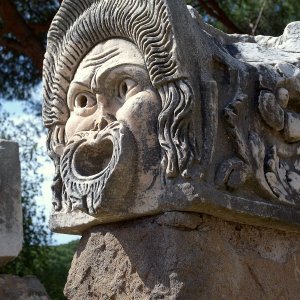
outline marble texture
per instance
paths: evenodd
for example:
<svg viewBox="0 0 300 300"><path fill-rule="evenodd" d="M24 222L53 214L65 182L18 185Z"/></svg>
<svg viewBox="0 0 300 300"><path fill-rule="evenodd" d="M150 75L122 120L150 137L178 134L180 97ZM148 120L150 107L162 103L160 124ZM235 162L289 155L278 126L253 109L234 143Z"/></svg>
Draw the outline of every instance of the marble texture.
<svg viewBox="0 0 300 300"><path fill-rule="evenodd" d="M57 232L78 234L95 225L138 218L170 211L189 211L209 214L228 220L292 231L300 231L300 193L298 181L300 177L300 99L299 44L300 22L289 23L280 37L237 35L228 35L206 24L192 7L188 7L180 0L118 1L64 0L50 27L44 65L44 93L43 116L45 124L49 131L47 147L56 169L52 187L53 195L53 212L50 219L50 228Z"/></svg>

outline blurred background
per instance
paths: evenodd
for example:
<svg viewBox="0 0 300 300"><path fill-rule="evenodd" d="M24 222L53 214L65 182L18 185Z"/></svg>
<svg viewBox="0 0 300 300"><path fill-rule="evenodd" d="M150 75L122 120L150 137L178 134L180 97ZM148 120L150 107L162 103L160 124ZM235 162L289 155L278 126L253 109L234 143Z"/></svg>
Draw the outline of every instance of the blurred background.
<svg viewBox="0 0 300 300"><path fill-rule="evenodd" d="M3 268L0 273L9 273L21 276L28 275L36 275L44 285L51 299L65 299L62 292L74 252L80 237L67 235L54 234L49 231L47 226L49 215L51 211L51 183L54 170L52 164L47 155L45 147L46 131L43 127L41 116L42 90L42 66L46 43L46 37L51 21L62 1L56 0L1 0L0 5L0 139L10 139L19 143L22 173L22 193L24 237L23 250L18 258ZM300 0L210 0L190 0L186 2L197 9L206 22L228 33L235 33L255 35L265 35L280 36L287 24L300 19Z"/></svg>

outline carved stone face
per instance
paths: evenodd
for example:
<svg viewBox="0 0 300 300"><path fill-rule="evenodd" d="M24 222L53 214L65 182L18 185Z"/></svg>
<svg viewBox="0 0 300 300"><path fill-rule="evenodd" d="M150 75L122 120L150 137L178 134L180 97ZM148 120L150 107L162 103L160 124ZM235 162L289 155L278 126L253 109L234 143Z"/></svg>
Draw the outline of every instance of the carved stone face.
<svg viewBox="0 0 300 300"><path fill-rule="evenodd" d="M161 107L160 98L155 89L152 85L142 56L134 44L122 39L112 39L101 43L94 47L81 62L70 85L67 98L70 115L65 128L67 145L61 157L61 174L65 190L65 200L70 210L79 209L93 214L105 207L123 207L126 198L136 192L131 186L138 186L140 191L145 190L152 182L159 165L160 153L157 135L157 120Z"/></svg>
<svg viewBox="0 0 300 300"><path fill-rule="evenodd" d="M156 214L167 211L188 211L206 213L230 220L269 226L274 222L279 229L290 225L300 227L300 197L298 183L300 179L299 155L300 141L299 90L298 53L286 60L291 55L290 48L285 55L283 48L290 45L288 41L290 29L282 37L273 39L274 49L269 51L269 38L262 37L252 44L253 37L239 36L233 38L221 32L216 33L204 24L192 9L188 10L182 0L89 1L83 0L64 0L49 30L44 66L44 93L43 116L45 125L49 130L47 145L49 153L56 164L56 171L53 188L55 210L50 219L51 228L57 232L78 233L96 224L102 224ZM293 24L293 32L300 32L299 24ZM281 49L273 58L276 48ZM285 74L280 68L290 71Z"/></svg>

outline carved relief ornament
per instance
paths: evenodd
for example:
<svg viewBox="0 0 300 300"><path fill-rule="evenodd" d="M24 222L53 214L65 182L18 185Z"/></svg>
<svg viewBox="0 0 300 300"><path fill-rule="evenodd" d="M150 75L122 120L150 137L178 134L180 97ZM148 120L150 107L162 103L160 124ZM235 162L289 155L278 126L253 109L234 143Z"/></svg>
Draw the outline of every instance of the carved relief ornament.
<svg viewBox="0 0 300 300"><path fill-rule="evenodd" d="M243 37L227 35L207 26L193 8L185 6L181 0L64 0L50 27L44 63L44 93L43 116L44 122L49 131L47 147L56 169L53 185L53 211L50 222L51 228L57 232L78 233L95 224L117 221L173 210L204 212L230 220L293 229L298 228L298 166L296 157L299 137L297 124L298 119L288 85L282 81L289 79L268 62L256 66L243 57ZM267 222L270 218L275 220L272 224Z"/></svg>

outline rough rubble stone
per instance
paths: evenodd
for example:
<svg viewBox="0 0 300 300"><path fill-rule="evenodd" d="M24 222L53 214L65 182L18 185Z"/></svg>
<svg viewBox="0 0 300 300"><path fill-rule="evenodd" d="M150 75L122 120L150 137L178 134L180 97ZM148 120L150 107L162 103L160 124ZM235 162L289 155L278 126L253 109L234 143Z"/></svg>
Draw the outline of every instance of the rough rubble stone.
<svg viewBox="0 0 300 300"><path fill-rule="evenodd" d="M47 293L44 287L36 277L32 276L19 277L14 275L6 275L0 274L0 299L7 300L51 300Z"/></svg>
<svg viewBox="0 0 300 300"><path fill-rule="evenodd" d="M300 291L300 234L281 231L229 222L205 215L199 215L191 214L190 219L197 217L201 221L196 228L186 227L168 224L162 224L161 219L183 219L181 213L166 214L155 217L149 217L138 220L94 227L84 233L74 257L65 288L65 294L69 300L110 299L180 299L184 300L213 299L298 299ZM189 213L184 213L187 218Z"/></svg>
<svg viewBox="0 0 300 300"><path fill-rule="evenodd" d="M18 144L14 142L4 140L0 140L0 266L2 266L16 257L17 257L22 247L23 237L22 217L21 196L21 187L20 170L19 151Z"/></svg>

